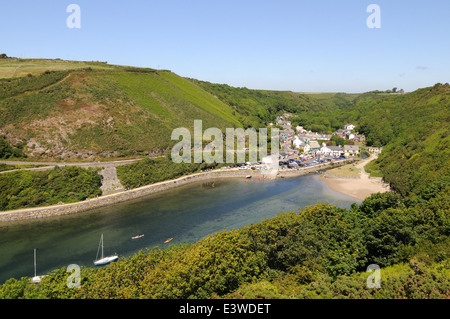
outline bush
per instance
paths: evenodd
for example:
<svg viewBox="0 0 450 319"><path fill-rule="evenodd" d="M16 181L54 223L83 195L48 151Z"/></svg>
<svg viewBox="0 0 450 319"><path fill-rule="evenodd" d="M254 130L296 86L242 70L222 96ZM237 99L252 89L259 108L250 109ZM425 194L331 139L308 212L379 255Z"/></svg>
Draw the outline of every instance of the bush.
<svg viewBox="0 0 450 319"><path fill-rule="evenodd" d="M94 197L101 194L101 179L95 170L90 168L86 169L78 167L72 166L63 168L56 167L52 170L44 171L28 171L24 170L1 174L0 177L0 210L10 210L31 207L54 205L60 202L69 203L84 200L89 197Z"/></svg>

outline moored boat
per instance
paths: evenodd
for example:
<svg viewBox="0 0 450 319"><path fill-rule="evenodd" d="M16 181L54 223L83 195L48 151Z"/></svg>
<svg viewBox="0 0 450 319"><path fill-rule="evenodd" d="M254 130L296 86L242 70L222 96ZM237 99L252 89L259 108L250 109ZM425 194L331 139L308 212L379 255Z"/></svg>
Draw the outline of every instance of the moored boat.
<svg viewBox="0 0 450 319"><path fill-rule="evenodd" d="M31 279L31 283L40 283L43 276L37 276L36 271L36 249L34 249L34 277Z"/></svg>
<svg viewBox="0 0 450 319"><path fill-rule="evenodd" d="M104 257L103 240L103 235L102 233L98 249L96 259L93 264L97 266L109 264L111 262L115 261L119 258L117 254L115 254L111 256ZM98 259L98 256L100 249L101 247L101 257L102 258Z"/></svg>

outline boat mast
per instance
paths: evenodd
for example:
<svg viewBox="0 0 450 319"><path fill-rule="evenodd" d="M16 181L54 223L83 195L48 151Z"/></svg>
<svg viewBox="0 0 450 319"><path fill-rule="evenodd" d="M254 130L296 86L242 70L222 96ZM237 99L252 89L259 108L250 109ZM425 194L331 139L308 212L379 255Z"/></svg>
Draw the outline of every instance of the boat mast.
<svg viewBox="0 0 450 319"><path fill-rule="evenodd" d="M103 259L103 234L102 234L100 239L99 246L97 251L96 260L99 260L98 255L101 247L101 258L99 259Z"/></svg>
<svg viewBox="0 0 450 319"><path fill-rule="evenodd" d="M103 245L104 247L103 242L103 233L101 236L101 258L102 260L104 258Z"/></svg>
<svg viewBox="0 0 450 319"><path fill-rule="evenodd" d="M34 249L34 277L38 276L36 274L36 249Z"/></svg>

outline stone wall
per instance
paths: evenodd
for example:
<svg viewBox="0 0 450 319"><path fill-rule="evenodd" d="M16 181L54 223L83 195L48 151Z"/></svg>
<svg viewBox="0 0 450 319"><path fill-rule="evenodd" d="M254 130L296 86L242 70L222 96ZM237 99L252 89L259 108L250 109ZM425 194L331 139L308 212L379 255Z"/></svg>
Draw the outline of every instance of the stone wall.
<svg viewBox="0 0 450 319"><path fill-rule="evenodd" d="M194 182L218 178L244 178L247 176L254 178L270 178L269 172L262 170L215 170L181 177L173 180L161 182L146 186L113 194L102 196L98 198L70 204L16 210L12 211L0 212L0 222L6 222L30 219L42 218L77 213L122 202L167 190ZM348 161L341 161L343 162L327 163L305 168L280 170L276 177L279 178L286 178L300 176L343 165L348 163Z"/></svg>

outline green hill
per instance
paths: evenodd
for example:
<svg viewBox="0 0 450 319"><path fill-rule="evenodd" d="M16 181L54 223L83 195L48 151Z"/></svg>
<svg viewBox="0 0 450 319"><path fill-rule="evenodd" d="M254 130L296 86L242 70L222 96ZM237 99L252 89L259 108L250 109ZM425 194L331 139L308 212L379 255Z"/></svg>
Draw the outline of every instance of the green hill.
<svg viewBox="0 0 450 319"><path fill-rule="evenodd" d="M405 196L416 195L423 196L427 193L432 193L450 183L450 86L446 84L436 84L435 86L421 89L402 95L389 97L360 104L352 112L359 114L358 122L362 132L367 135L367 145L385 146L377 161L370 163L369 169L380 170L386 180L394 190Z"/></svg>
<svg viewBox="0 0 450 319"><path fill-rule="evenodd" d="M354 105L363 94L329 93L318 93L311 94L288 91L258 90L232 87L225 84L220 84L190 79L192 82L197 84L233 108L238 115L242 123L249 127L257 127L266 126L278 116L285 112L293 114L300 115L302 119L314 116L320 117L335 111L348 108ZM306 121L302 121L303 126L307 127L309 123ZM336 127L340 127L342 123L334 123Z"/></svg>
<svg viewBox="0 0 450 319"><path fill-rule="evenodd" d="M5 135L9 143L24 145L23 150L29 157L63 159L93 159L125 157L148 154L166 149L176 142L169 140L173 129L179 127L193 128L193 119L202 119L204 127L215 127L222 128L243 126L233 113L233 109L193 83L169 71L109 65L98 62L78 62L55 60L33 60L1 59L0 64L0 98L0 135Z"/></svg>

